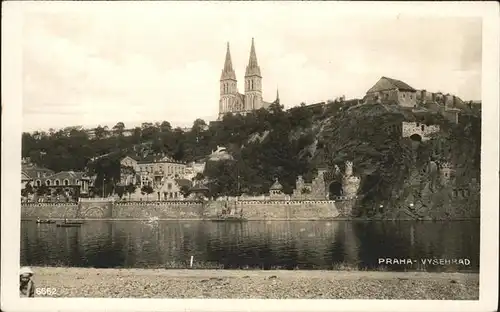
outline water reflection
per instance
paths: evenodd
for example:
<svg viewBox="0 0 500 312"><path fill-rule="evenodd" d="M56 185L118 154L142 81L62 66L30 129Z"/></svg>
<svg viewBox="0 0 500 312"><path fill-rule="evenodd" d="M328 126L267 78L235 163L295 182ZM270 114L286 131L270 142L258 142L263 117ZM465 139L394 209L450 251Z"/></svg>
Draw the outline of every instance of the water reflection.
<svg viewBox="0 0 500 312"><path fill-rule="evenodd" d="M231 268L258 267L266 269L274 268L293 269L331 269L340 263L353 267L378 269L378 258L418 259L423 258L469 258L472 266L453 269L478 271L479 258L479 222L435 222L334 222L306 221L288 222L284 221L236 223L218 223L197 221L187 222L163 221L148 223L127 221L121 222L89 221L80 228L58 228L50 224L37 224L33 222L22 222L21 243L21 265L34 265L92 267L172 267L172 263L181 267L188 264L190 257L194 255L195 263L203 263ZM386 266L390 270L416 269L402 266Z"/></svg>

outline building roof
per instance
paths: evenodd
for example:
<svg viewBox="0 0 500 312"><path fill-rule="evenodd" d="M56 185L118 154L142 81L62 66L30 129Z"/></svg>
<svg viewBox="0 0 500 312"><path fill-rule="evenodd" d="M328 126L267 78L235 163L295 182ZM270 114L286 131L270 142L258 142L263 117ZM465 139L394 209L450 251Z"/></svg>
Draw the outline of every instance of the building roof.
<svg viewBox="0 0 500 312"><path fill-rule="evenodd" d="M131 153L128 153L125 157L121 159L121 162L127 159L128 158L132 159L132 160L136 161L140 160L140 157L135 154Z"/></svg>
<svg viewBox="0 0 500 312"><path fill-rule="evenodd" d="M84 179L88 179L90 178L84 174L86 173L82 172L67 171L64 171L53 174L52 176L47 177L47 179L52 179L50 180L58 179L62 181L63 180L67 179L71 181Z"/></svg>
<svg viewBox="0 0 500 312"><path fill-rule="evenodd" d="M206 187L203 183L199 182L198 182L194 184L190 189L191 192L196 191L207 191L209 190L208 187Z"/></svg>
<svg viewBox="0 0 500 312"><path fill-rule="evenodd" d="M175 181L180 187L185 186L189 188L192 186L192 182L190 180L186 179L175 179Z"/></svg>
<svg viewBox="0 0 500 312"><path fill-rule="evenodd" d="M398 80L383 76L379 80L374 86L367 91L367 93L370 93L384 91L397 89L401 91L410 91L417 92L414 88L410 86L406 83L399 80Z"/></svg>
<svg viewBox="0 0 500 312"><path fill-rule="evenodd" d="M28 176L33 179L40 178L46 177L50 176L54 174L54 171L51 170L46 168L39 167L32 165L28 165L30 166L22 166L22 171ZM40 174L40 177L38 177L38 174Z"/></svg>
<svg viewBox="0 0 500 312"><path fill-rule="evenodd" d="M172 158L167 156L161 155L149 155L137 161L138 164L143 164L162 163L171 163L184 164L183 162L175 160Z"/></svg>
<svg viewBox="0 0 500 312"><path fill-rule="evenodd" d="M23 181L28 180L32 180L32 178L27 174L25 172L21 172L21 180Z"/></svg>
<svg viewBox="0 0 500 312"><path fill-rule="evenodd" d="M282 190L283 188L281 184L279 182L277 177L274 183L270 188L270 190Z"/></svg>

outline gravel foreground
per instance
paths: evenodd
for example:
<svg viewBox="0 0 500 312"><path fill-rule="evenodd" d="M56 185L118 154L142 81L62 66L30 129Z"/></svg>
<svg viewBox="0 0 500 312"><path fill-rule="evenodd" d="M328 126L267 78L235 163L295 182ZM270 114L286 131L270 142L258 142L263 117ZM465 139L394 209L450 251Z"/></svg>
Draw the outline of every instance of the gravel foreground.
<svg viewBox="0 0 500 312"><path fill-rule="evenodd" d="M37 288L51 288L57 293L50 297L136 298L200 298L239 299L386 299L479 300L479 273L446 273L400 272L346 271L306 271L302 270L290 271L273 270L269 271L257 270L176 270L154 269L109 269L42 267L33 267L35 274L33 279Z"/></svg>

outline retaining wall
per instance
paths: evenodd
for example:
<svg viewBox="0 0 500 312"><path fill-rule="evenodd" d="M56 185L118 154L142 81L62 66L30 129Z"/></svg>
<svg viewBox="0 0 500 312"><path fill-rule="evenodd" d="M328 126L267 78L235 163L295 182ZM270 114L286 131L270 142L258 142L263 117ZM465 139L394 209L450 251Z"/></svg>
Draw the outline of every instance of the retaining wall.
<svg viewBox="0 0 500 312"><path fill-rule="evenodd" d="M243 212L244 217L250 220L271 220L275 219L280 220L294 220L301 219L318 220L338 217L340 215L336 207L336 203L332 201L240 201L235 204L237 214L238 213Z"/></svg>
<svg viewBox="0 0 500 312"><path fill-rule="evenodd" d="M76 218L78 210L78 204L74 203L40 203L36 204L21 204L21 219L34 219L38 217L41 218L55 219L72 218Z"/></svg>
<svg viewBox="0 0 500 312"><path fill-rule="evenodd" d="M206 217L204 206L201 202L191 201L170 201L164 202L140 202L142 203L133 202L115 203L113 211L112 217L116 219L141 219L155 217L162 219L200 219Z"/></svg>
<svg viewBox="0 0 500 312"><path fill-rule="evenodd" d="M22 204L21 209L22 219L46 218L55 219L71 218L84 219L147 219L153 217L161 219L204 219L216 216L225 207L226 202L215 201L202 203L197 201L171 201L149 202L110 202L100 201L92 202L87 201L76 204L51 204L47 203L41 204ZM314 220L329 219L339 217L349 217L354 201L293 201L277 200L275 201L244 201L228 202L227 205L238 215L242 212L244 217L250 220Z"/></svg>

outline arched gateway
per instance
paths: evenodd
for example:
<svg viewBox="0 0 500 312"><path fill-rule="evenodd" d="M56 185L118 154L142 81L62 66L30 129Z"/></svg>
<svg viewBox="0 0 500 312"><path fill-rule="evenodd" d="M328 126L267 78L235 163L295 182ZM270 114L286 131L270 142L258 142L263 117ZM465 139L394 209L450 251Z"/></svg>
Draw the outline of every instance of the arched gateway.
<svg viewBox="0 0 500 312"><path fill-rule="evenodd" d="M324 193L326 198L331 200L336 198L338 196L343 196L343 186L342 182L338 177L333 170L320 169L319 174L323 176L324 188Z"/></svg>

